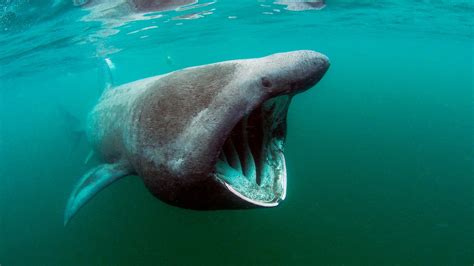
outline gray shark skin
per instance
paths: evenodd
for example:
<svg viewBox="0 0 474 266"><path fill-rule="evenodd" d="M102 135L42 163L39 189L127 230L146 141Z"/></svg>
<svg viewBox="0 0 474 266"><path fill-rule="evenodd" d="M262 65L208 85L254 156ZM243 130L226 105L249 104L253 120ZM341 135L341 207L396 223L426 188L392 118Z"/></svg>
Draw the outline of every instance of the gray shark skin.
<svg viewBox="0 0 474 266"><path fill-rule="evenodd" d="M66 206L64 221L65 226L82 206L103 189L115 181L127 175L136 175L141 177L149 191L160 200L175 206L199 210L234 209L277 206L286 196L286 169L283 151L286 133L286 115L292 97L312 87L323 77L329 66L328 57L313 51L303 50L275 54L261 58L228 61L183 69L163 75L147 78L106 90L88 116L87 131L89 141L105 162L84 175L75 186Z"/></svg>

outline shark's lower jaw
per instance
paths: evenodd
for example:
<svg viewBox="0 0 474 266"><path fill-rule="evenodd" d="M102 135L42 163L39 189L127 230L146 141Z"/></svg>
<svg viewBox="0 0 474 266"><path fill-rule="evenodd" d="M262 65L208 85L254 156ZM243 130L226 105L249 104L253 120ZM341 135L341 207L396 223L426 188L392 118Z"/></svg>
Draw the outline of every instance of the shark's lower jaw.
<svg viewBox="0 0 474 266"><path fill-rule="evenodd" d="M291 96L284 95L267 100L249 114L244 116L234 128L221 149L215 168L215 177L225 185L228 190L243 200L257 206L266 207L276 206L286 197L286 171L285 158L283 152L286 134L286 118Z"/></svg>

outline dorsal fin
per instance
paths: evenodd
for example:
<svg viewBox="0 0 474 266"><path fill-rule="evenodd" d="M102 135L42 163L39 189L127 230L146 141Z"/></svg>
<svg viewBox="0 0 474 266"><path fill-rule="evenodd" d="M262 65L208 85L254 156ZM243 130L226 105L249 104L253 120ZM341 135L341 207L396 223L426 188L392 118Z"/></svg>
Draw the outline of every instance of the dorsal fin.
<svg viewBox="0 0 474 266"><path fill-rule="evenodd" d="M115 68L115 66L111 60L111 59L107 57L107 58L104 59L104 69L105 85L104 92L113 88L114 86L112 72Z"/></svg>

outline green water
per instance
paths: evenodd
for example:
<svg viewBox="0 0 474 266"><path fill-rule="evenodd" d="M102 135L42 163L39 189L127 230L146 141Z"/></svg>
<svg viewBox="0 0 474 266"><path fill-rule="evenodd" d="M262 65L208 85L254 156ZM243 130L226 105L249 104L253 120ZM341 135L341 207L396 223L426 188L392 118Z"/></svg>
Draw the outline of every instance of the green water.
<svg viewBox="0 0 474 266"><path fill-rule="evenodd" d="M300 12L288 11L270 1L221 1L197 11L214 9L213 13L196 20L166 20L187 11L163 13L163 17L141 21L125 20L121 25L102 20L80 20L90 12L67 4L51 7L51 3L30 4L1 1L2 9L17 13L15 19L3 20L0 46L0 265L392 265L472 265L474 261L474 166L473 27L474 7L470 1L327 1L326 9ZM288 196L278 208L248 210L199 212L168 206L152 196L138 177L127 177L103 191L88 204L67 227L63 226L63 211L74 182L99 161L83 162L90 149L85 140L73 148L61 108L83 119L95 103L104 85L101 60L107 56L115 63L113 74L116 85L186 67L231 59L256 57L299 49L312 49L326 54L331 59L331 68L316 87L295 97L289 111L286 155L288 174ZM131 32L151 26L158 27L135 33Z"/></svg>

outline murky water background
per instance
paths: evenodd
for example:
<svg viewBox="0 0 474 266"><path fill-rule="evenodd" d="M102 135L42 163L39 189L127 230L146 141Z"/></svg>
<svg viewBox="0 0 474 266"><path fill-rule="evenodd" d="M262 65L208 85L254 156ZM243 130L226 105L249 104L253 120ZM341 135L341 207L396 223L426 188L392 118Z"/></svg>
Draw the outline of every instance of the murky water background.
<svg viewBox="0 0 474 266"><path fill-rule="evenodd" d="M472 265L474 258L474 171L473 25L474 7L470 1L329 1L323 10L291 11L269 1L219 1L203 7L181 11L159 12L144 15L116 14L112 16L89 9L75 7L68 1L5 1L0 1L0 251L0 265L348 265ZM290 109L286 155L288 172L288 197L278 208L235 211L198 212L168 206L151 196L137 177L127 177L102 192L80 212L67 228L62 225L63 209L74 182L98 161L83 163L90 149L85 141L73 147L63 109L83 120L103 89L102 60L107 57L114 61L113 78L118 84L191 66L238 58L248 58L297 49L313 49L329 55L332 65L327 74L315 88L295 98Z"/></svg>

